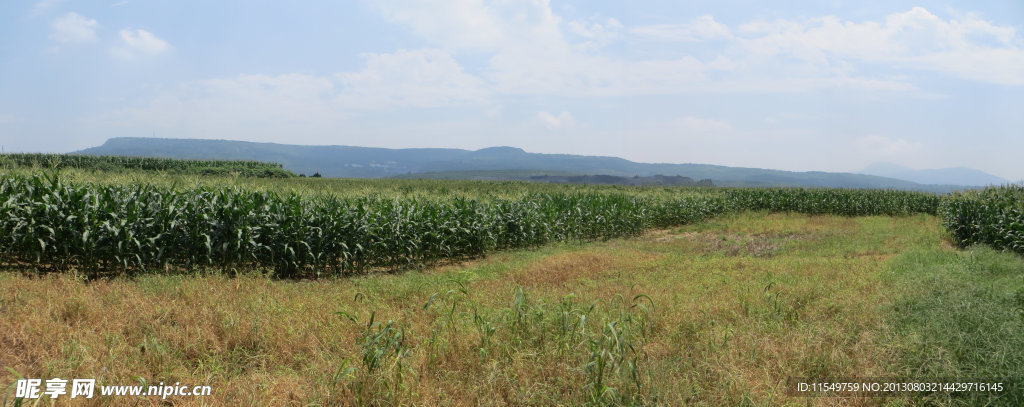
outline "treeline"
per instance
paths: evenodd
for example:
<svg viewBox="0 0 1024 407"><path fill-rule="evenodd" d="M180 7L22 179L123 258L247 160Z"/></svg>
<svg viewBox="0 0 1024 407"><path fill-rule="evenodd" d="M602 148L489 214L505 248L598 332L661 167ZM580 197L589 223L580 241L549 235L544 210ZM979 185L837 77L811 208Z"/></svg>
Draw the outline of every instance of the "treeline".
<svg viewBox="0 0 1024 407"><path fill-rule="evenodd" d="M295 174L284 169L281 164L257 161L235 160L197 160L145 157L54 154L19 153L21 154L0 154L0 168L80 169L102 171L134 170L163 172L175 174L214 175L234 175L246 177L273 178L283 178L294 177Z"/></svg>
<svg viewBox="0 0 1024 407"><path fill-rule="evenodd" d="M57 176L4 176L0 182L0 256L8 265L107 273L159 272L203 268L270 268L277 277L332 275L416 266L439 260L470 258L497 249L530 247L558 241L581 241L636 235L648 229L692 223L730 211L757 209L845 215L901 215L920 212L934 213L939 199L933 194L898 191L866 191L819 189L735 189L712 195L662 195L657 198L639 193L531 193L516 199L479 200L459 197L448 200L345 198L249 191L231 188L209 189L176 189L139 185L68 185Z"/></svg>
<svg viewBox="0 0 1024 407"><path fill-rule="evenodd" d="M952 194L944 199L941 206L940 214L946 227L955 243L962 247L974 244L986 244L1001 250L1010 250L1024 255L1024 185L1008 185L1000 187L990 187L985 189Z"/></svg>

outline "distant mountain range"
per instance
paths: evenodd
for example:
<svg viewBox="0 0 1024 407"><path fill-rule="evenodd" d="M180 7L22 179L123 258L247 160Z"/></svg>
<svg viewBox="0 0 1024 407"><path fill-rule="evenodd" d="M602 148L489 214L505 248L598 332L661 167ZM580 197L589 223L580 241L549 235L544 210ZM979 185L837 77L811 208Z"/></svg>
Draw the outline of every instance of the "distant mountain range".
<svg viewBox="0 0 1024 407"><path fill-rule="evenodd" d="M948 184L972 186L1000 185L1010 183L1010 181L1005 179L982 171L964 167L920 170L916 170L890 163L874 163L860 172L866 174L899 179L925 184Z"/></svg>
<svg viewBox="0 0 1024 407"><path fill-rule="evenodd" d="M643 176L636 175L631 177L608 175L583 175L554 171L504 170L486 170L484 171L453 171L416 173L394 176L394 178L415 179L450 179L503 181L507 180L567 184L591 184L643 186L715 186L710 179L698 180L682 176L667 176L663 175Z"/></svg>
<svg viewBox="0 0 1024 407"><path fill-rule="evenodd" d="M349 177L366 178L377 177L487 179L522 179L524 175L541 177L545 175L563 177L590 175L605 175L619 177L683 176L695 180L710 179L716 186L786 186L864 188L885 188L945 192L963 188L955 185L931 185L876 175L824 172L798 172L701 164L662 164L638 163L616 157L529 153L515 147L494 147L477 150L430 148L395 149L343 146L308 146L221 140L148 138L112 138L102 145L75 152L82 154L140 156L198 159L240 159L278 162L292 172L310 174L317 172L327 177ZM502 171L512 175L501 176Z"/></svg>

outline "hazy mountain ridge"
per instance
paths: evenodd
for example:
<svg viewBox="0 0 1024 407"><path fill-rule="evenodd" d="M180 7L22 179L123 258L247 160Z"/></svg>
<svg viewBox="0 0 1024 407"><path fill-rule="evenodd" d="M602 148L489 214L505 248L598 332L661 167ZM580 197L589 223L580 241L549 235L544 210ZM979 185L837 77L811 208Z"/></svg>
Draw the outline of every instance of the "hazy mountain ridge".
<svg viewBox="0 0 1024 407"><path fill-rule="evenodd" d="M898 179L862 174L822 172L799 172L702 164L664 164L639 163L616 157L529 153L515 147L492 147L474 151L461 149L427 148L396 149L344 146L309 146L222 140L143 138L112 138L102 145L82 150L76 153L203 159L247 159L281 163L286 169L299 173L311 174L317 172L329 177L351 177L364 178L401 176L412 177L421 173L427 178L439 178L438 174L455 173L471 179L472 172L517 171L550 172L563 175L606 175L622 177L681 176L697 180L710 179L717 186L785 186L906 189L945 192L959 188L951 185L927 185Z"/></svg>
<svg viewBox="0 0 1024 407"><path fill-rule="evenodd" d="M394 176L394 178L407 179L451 179L498 181L523 181L566 184L593 184L639 186L715 186L710 179L698 180L682 176L667 176L663 175L643 176L636 175L631 177L608 175L578 174L559 171L499 170L485 171L455 171L416 173Z"/></svg>
<svg viewBox="0 0 1024 407"><path fill-rule="evenodd" d="M1010 183L1010 181L1000 177L978 170L964 167L917 170L890 163L881 162L870 165L859 173L905 180L923 184L947 184L973 186L1000 185Z"/></svg>

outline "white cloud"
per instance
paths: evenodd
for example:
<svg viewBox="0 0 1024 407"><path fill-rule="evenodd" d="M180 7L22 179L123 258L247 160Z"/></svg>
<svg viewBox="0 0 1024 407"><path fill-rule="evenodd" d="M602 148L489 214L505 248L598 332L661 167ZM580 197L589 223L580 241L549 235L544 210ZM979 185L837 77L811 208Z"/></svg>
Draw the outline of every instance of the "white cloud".
<svg viewBox="0 0 1024 407"><path fill-rule="evenodd" d="M855 143L858 148L869 155L880 156L886 156L901 155L915 152L921 149L920 145L904 139L895 139L878 135L870 135L856 139Z"/></svg>
<svg viewBox="0 0 1024 407"><path fill-rule="evenodd" d="M484 102L489 92L481 79L466 73L449 53L437 49L425 49L413 51L401 50L394 53L366 54L367 66L361 71L334 75L342 89L341 97L352 101L353 107L390 107L399 106L432 107L445 105Z"/></svg>
<svg viewBox="0 0 1024 407"><path fill-rule="evenodd" d="M574 117L568 112L564 111L557 115L552 114L546 111L540 111L537 116L538 120L550 130L557 130L570 129L575 127L577 123Z"/></svg>
<svg viewBox="0 0 1024 407"><path fill-rule="evenodd" d="M275 76L261 75L240 75L235 77L192 82L165 91L144 104L111 112L95 120L100 127L120 127L148 133L155 130L167 136L248 139L263 141L279 140L282 134L301 135L305 133L321 133L326 129L344 120L347 116L333 100L323 97L335 91L335 84L328 78L296 74Z"/></svg>
<svg viewBox="0 0 1024 407"><path fill-rule="evenodd" d="M465 51L489 56L481 74L499 93L571 96L603 96L700 92L803 92L809 90L829 88L895 91L917 90L904 79L869 77L849 69L838 69L834 66L783 62L777 50L751 51L751 39L738 37L731 28L706 15L684 24L674 25L643 26L627 29L618 20L594 18L586 21L566 21L553 12L547 0L535 0L514 2L474 0L441 1L437 0L396 0L383 3L373 3L388 19L406 26L429 42L454 53ZM634 59L603 52L605 45L620 39L624 29L641 39L672 40L696 43L712 40L724 41L716 53L700 59L682 49L676 56L666 55L644 59Z"/></svg>
<svg viewBox="0 0 1024 407"><path fill-rule="evenodd" d="M115 56L130 59L138 55L157 55L165 52L171 49L170 44L154 35L150 32L142 29L122 29L119 33L121 41L121 45L114 47L111 51Z"/></svg>
<svg viewBox="0 0 1024 407"><path fill-rule="evenodd" d="M597 49L606 46L617 38L623 26L617 19L611 18L601 21L593 21L589 22L581 21L571 21L566 24L569 32L585 40L577 46L583 50Z"/></svg>
<svg viewBox="0 0 1024 407"><path fill-rule="evenodd" d="M16 116L12 114L0 114L0 125L3 125L13 123L17 120Z"/></svg>
<svg viewBox="0 0 1024 407"><path fill-rule="evenodd" d="M414 32L433 44L452 51L482 52L490 55L485 78L504 91L518 94L539 92L550 93L578 90L583 86L601 86L599 82L617 73L618 66L611 66L602 58L590 58L585 51L594 48L601 37L607 37L606 29L615 29L618 20L606 21L599 26L577 23L577 36L584 36L583 41L575 45L566 40L563 28L571 29L552 11L547 0L508 1L457 0L397 0L384 3L374 2L388 19L409 27Z"/></svg>
<svg viewBox="0 0 1024 407"><path fill-rule="evenodd" d="M709 15L703 15L688 23L678 24L663 24L642 26L638 26L630 29L631 33L656 40L693 42L716 39L727 39L732 37L731 30L725 25L714 20L713 16Z"/></svg>
<svg viewBox="0 0 1024 407"><path fill-rule="evenodd" d="M34 4L30 13L31 16L38 16L46 13L59 7L65 0L41 0Z"/></svg>
<svg viewBox="0 0 1024 407"><path fill-rule="evenodd" d="M732 130L733 126L726 122L693 116L685 116L672 121L672 127L685 133L698 134L709 134L724 133Z"/></svg>
<svg viewBox="0 0 1024 407"><path fill-rule="evenodd" d="M414 33L444 47L484 49L493 49L503 42L508 40L507 29L502 18L482 0L455 0L440 2L426 0L397 0L389 1L371 2L374 6L378 7L386 18L410 27Z"/></svg>
<svg viewBox="0 0 1024 407"><path fill-rule="evenodd" d="M98 38L96 34L96 29L100 26L96 20L84 17L74 12L69 12L54 20L51 25L52 32L49 37L53 40L63 44L80 44L96 42Z"/></svg>
<svg viewBox="0 0 1024 407"><path fill-rule="evenodd" d="M135 30L127 29L120 30L120 36L124 43L131 48L138 51L149 54L158 54L164 52L169 48L169 44L162 39L158 38L148 31L140 29Z"/></svg>
<svg viewBox="0 0 1024 407"><path fill-rule="evenodd" d="M824 89L900 92L910 91L922 94L906 71L935 71L969 80L1010 85L1024 84L1024 50L1014 27L998 26L971 14L953 19L943 19L920 7L872 21L853 22L830 16L796 20L755 21L731 27L706 14L684 23L625 27L617 20L594 18L584 21L566 21L555 13L547 0L511 1L459 0L397 0L375 4L388 19L406 26L430 43L454 53L465 51L489 55L481 76L501 92L515 94L556 94L562 96L669 94L692 92L801 92ZM645 59L634 59L603 52L608 44L622 39L622 30L634 34L631 40L683 42L676 55L665 54ZM883 76L867 73L864 63L886 67L893 73ZM704 46L701 53L689 52L688 47Z"/></svg>
<svg viewBox="0 0 1024 407"><path fill-rule="evenodd" d="M838 61L881 63L900 68L935 71L975 81L1009 85L1024 85L1024 51L1013 27L994 25L970 13L959 20L945 20L921 7L915 7L908 11L891 14L883 21L852 22L829 16L803 21L780 20L768 22L760 21L741 25L738 31L744 35L741 42L750 53L769 57L780 55L792 56L815 64L836 66Z"/></svg>
<svg viewBox="0 0 1024 407"><path fill-rule="evenodd" d="M273 140L283 134L301 134L307 137L335 133L352 117L374 110L402 108L425 108L455 106L481 106L481 114L494 107L488 101L488 92L482 80L464 72L451 56L441 50L420 50L366 55L366 68L356 72L344 72L321 76L301 74L273 75L246 75L193 82L164 91L148 102L112 112L98 119L99 124L133 128L157 128L166 134L218 137L237 134L257 140Z"/></svg>
<svg viewBox="0 0 1024 407"><path fill-rule="evenodd" d="M594 22L588 23L580 21L572 21L568 23L568 26L573 33L582 37L592 39L601 38L610 36L608 33L622 28L624 26L617 19L609 18L603 22Z"/></svg>

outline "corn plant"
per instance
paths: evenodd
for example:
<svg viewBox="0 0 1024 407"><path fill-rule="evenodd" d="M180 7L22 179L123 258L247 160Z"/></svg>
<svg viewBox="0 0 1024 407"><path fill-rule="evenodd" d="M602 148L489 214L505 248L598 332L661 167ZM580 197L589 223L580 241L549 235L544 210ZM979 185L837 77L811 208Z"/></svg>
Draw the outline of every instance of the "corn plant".
<svg viewBox="0 0 1024 407"><path fill-rule="evenodd" d="M601 334L588 340L587 345L589 356L583 370L588 379L585 387L592 403L599 404L616 404L641 393L642 387L645 380L642 369L645 358L642 350L653 327L652 321L654 308L653 302L648 295L636 295L628 306L621 295L616 294L609 305L612 311L603 324ZM625 389L612 385L616 381L627 383L631 388Z"/></svg>
<svg viewBox="0 0 1024 407"><path fill-rule="evenodd" d="M1024 254L1024 186L1010 185L1001 187L990 187L983 190L954 194L943 200L940 211L944 224L953 241L961 247L973 244L986 244L998 249Z"/></svg>

